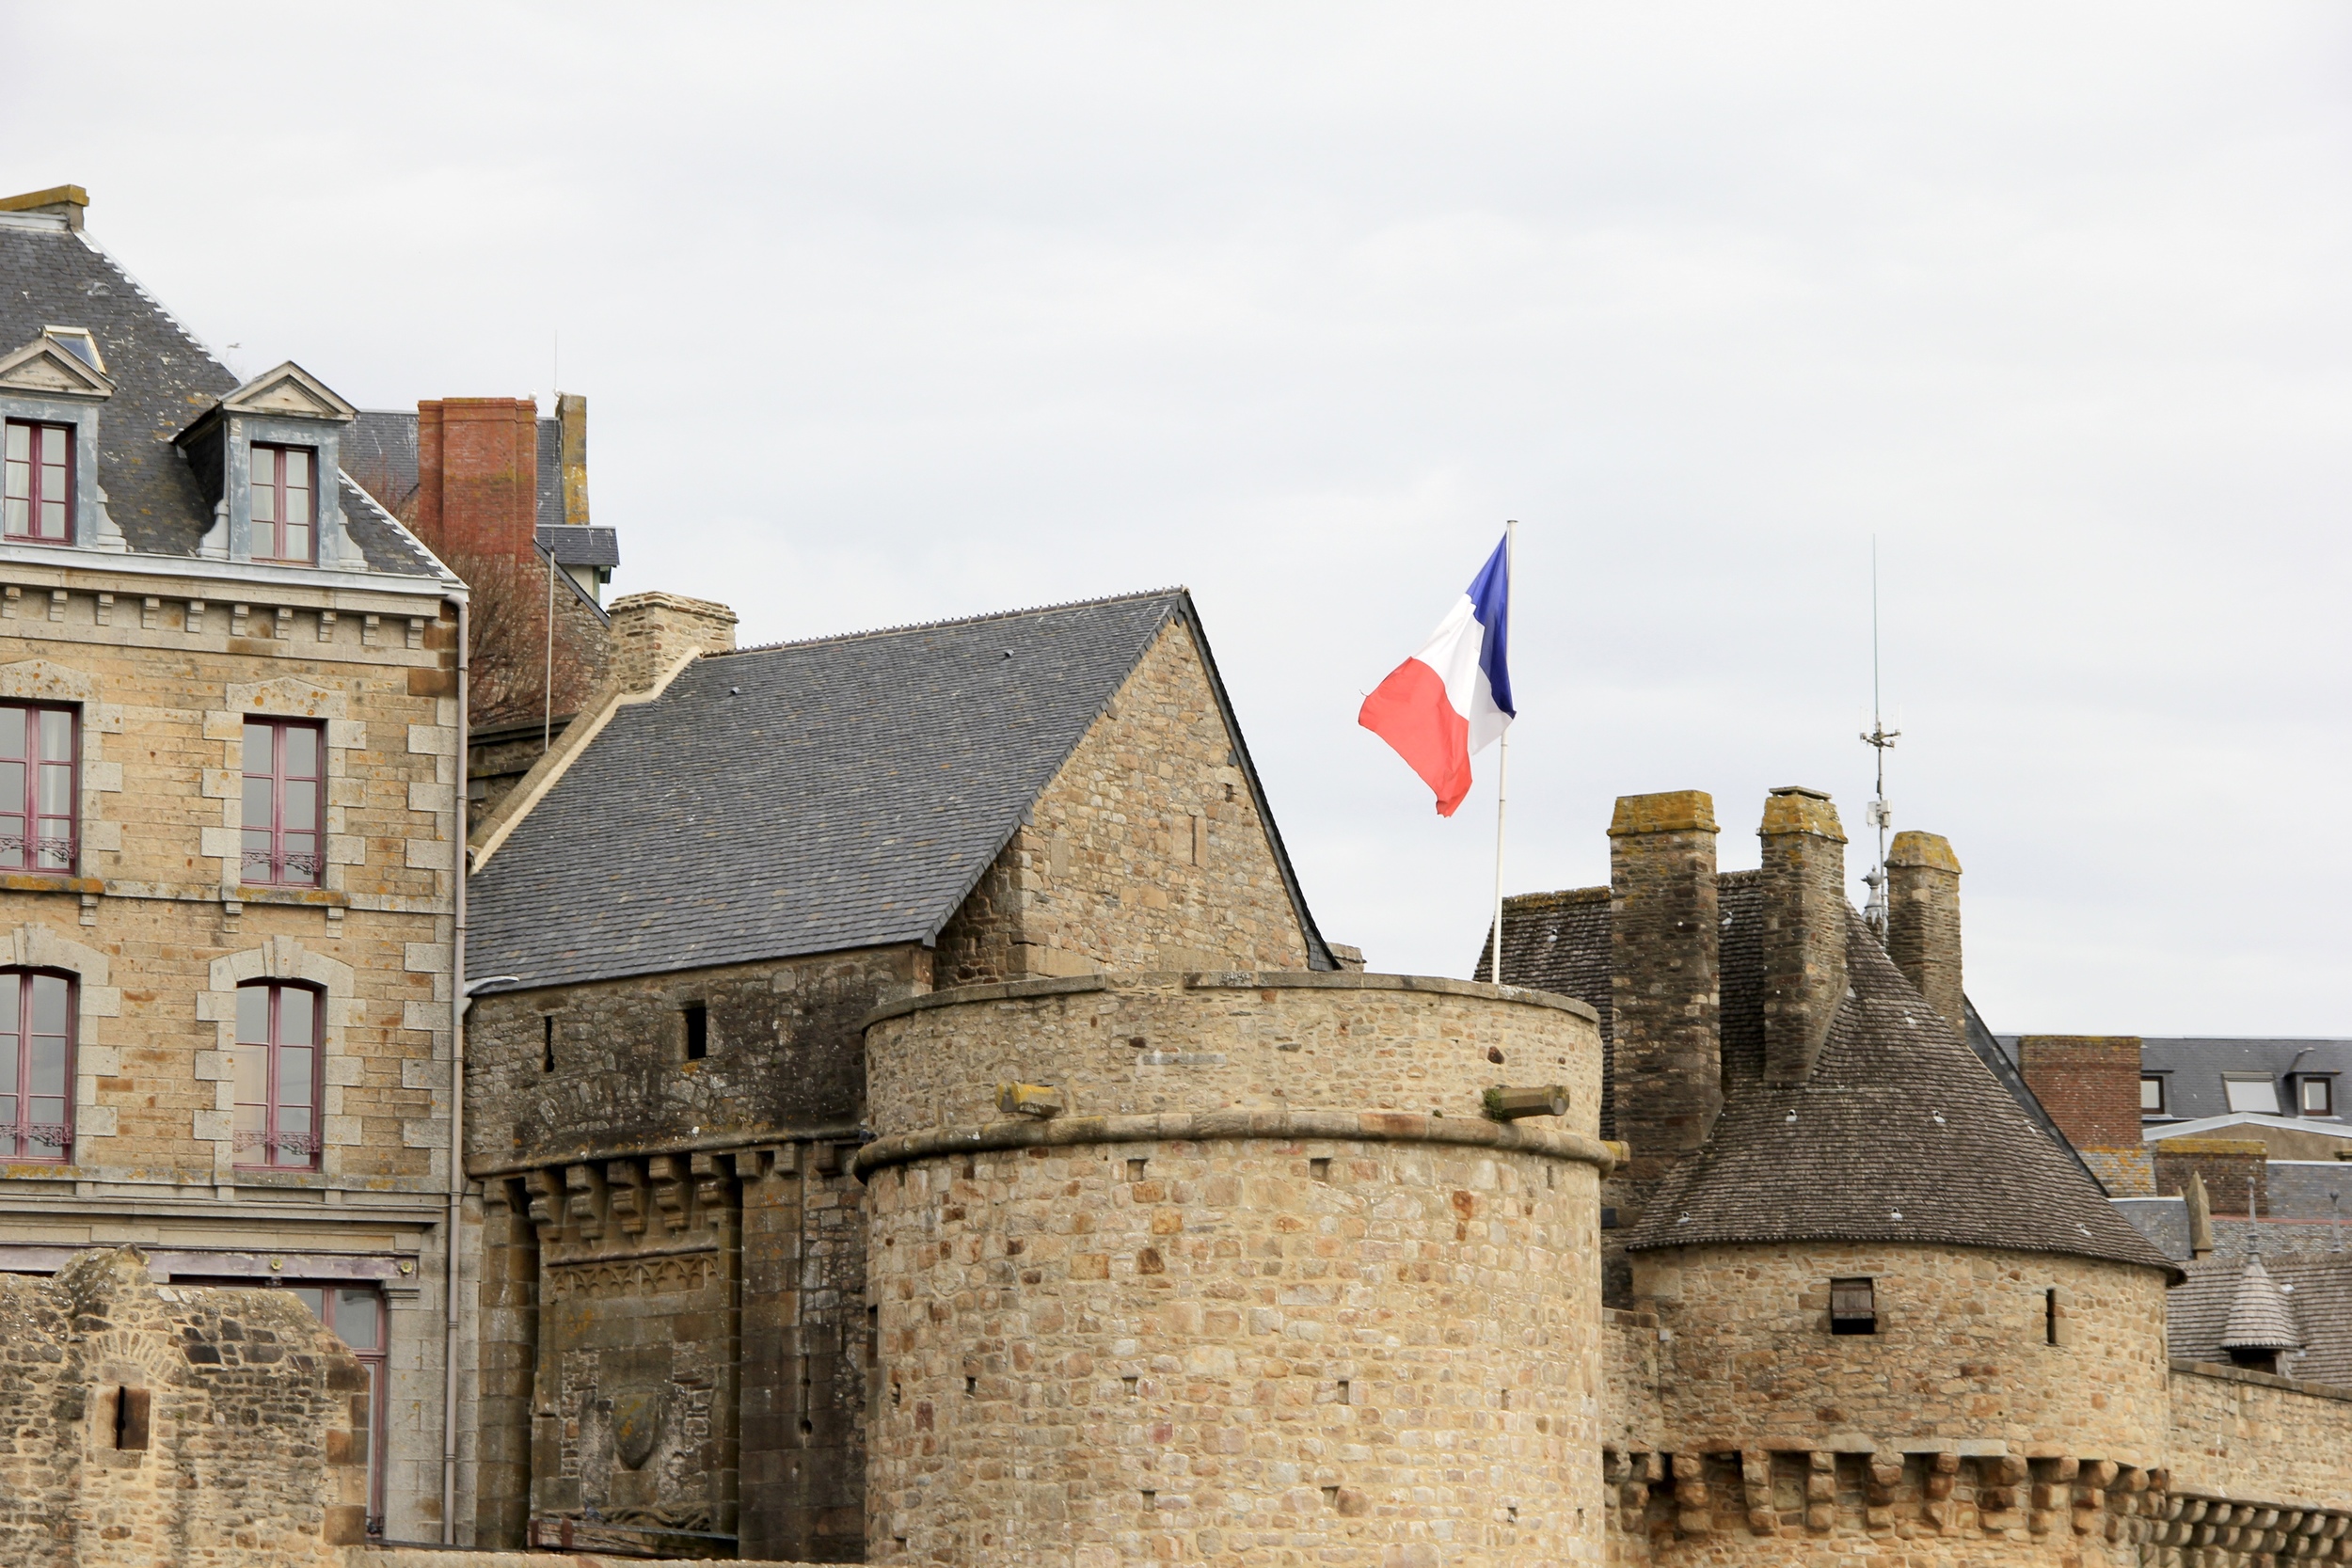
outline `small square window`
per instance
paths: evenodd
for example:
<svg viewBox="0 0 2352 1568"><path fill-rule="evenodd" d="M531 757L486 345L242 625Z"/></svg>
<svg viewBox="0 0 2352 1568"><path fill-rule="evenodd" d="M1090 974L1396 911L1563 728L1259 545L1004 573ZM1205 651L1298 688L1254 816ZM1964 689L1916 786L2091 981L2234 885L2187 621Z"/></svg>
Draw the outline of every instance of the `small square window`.
<svg viewBox="0 0 2352 1568"><path fill-rule="evenodd" d="M1867 1277L1844 1277L1831 1280L1831 1327L1834 1335L1873 1335L1876 1329L1874 1279Z"/></svg>
<svg viewBox="0 0 2352 1568"><path fill-rule="evenodd" d="M2299 1105L2303 1114L2309 1116L2328 1116L2332 1114L2332 1081L2327 1078L2308 1076L2299 1082Z"/></svg>
<svg viewBox="0 0 2352 1568"><path fill-rule="evenodd" d="M2165 1081L2161 1076L2146 1075L2140 1079L2140 1107L2143 1115L2164 1115L2166 1108Z"/></svg>

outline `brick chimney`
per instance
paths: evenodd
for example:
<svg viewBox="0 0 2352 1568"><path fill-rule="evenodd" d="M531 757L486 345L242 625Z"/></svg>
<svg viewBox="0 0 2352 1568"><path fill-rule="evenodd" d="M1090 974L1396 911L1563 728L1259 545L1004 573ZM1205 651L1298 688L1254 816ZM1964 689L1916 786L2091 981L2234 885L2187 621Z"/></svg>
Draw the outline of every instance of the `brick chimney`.
<svg viewBox="0 0 2352 1568"><path fill-rule="evenodd" d="M538 446L536 404L532 399L463 398L421 402L418 406L418 483L415 532L439 556L503 556L522 562L532 559L537 517Z"/></svg>
<svg viewBox="0 0 2352 1568"><path fill-rule="evenodd" d="M1764 968L1765 1080L1772 1085L1796 1085L1807 1082L1847 989L1848 914L1843 853L1846 841L1832 801L1824 792L1801 786L1785 786L1770 791L1760 829L1765 915L1762 942Z"/></svg>
<svg viewBox="0 0 2352 1568"><path fill-rule="evenodd" d="M656 591L621 597L610 607L611 637L608 680L612 689L621 693L650 690L689 650L708 653L731 651L735 645L736 614L724 605Z"/></svg>
<svg viewBox="0 0 2352 1568"><path fill-rule="evenodd" d="M2143 1143L2139 1101L2142 1040L2137 1037L2094 1037L2029 1035L2019 1039L2019 1066L2026 1084L2076 1149L2137 1149Z"/></svg>
<svg viewBox="0 0 2352 1568"><path fill-rule="evenodd" d="M1611 828L1612 1034L1616 1135L1632 1149L1621 1192L1631 1212L1619 1224L1631 1226L1652 1185L1679 1157L1700 1147L1711 1132L1724 1103L1720 1040L1719 915L1715 822L1709 795L1692 790L1618 798Z"/></svg>
<svg viewBox="0 0 2352 1568"><path fill-rule="evenodd" d="M1888 917L1887 948L1890 958L1936 1012L1959 1033L1965 1032L1959 887L1962 869L1947 841L1937 835L1909 830L1897 834L1888 852Z"/></svg>

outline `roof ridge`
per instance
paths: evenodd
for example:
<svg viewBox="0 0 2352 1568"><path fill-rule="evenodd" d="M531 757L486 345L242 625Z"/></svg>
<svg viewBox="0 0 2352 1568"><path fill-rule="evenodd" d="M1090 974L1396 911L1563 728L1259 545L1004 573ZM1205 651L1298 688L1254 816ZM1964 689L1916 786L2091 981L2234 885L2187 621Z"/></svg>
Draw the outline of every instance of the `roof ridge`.
<svg viewBox="0 0 2352 1568"><path fill-rule="evenodd" d="M190 343L209 357L217 368L242 385L247 378L238 374L214 344L199 335L183 321L92 234L85 229L71 231L90 252L114 270L143 302L166 321Z"/></svg>
<svg viewBox="0 0 2352 1568"><path fill-rule="evenodd" d="M807 648L934 629L979 625L1059 610L1092 608L1188 594L1188 587L1182 585L1087 599L1054 603L976 615L897 625L852 632L749 645L705 656L715 658L736 657L755 653Z"/></svg>

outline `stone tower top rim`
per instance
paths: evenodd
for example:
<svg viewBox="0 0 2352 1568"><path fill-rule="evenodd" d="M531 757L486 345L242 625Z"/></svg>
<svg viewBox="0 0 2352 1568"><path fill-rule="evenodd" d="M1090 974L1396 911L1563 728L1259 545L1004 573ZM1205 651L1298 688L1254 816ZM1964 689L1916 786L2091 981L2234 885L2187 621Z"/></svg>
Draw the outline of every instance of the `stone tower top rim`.
<svg viewBox="0 0 2352 1568"><path fill-rule="evenodd" d="M1581 1000L1540 990L1434 976L1350 972L1280 971L1136 971L1079 976L1029 979L954 988L902 998L879 1006L865 1017L861 1028L918 1012L946 1007L1106 991L1248 990L1280 990L1404 991L1517 1004L1562 1011L1597 1023L1597 1010Z"/></svg>

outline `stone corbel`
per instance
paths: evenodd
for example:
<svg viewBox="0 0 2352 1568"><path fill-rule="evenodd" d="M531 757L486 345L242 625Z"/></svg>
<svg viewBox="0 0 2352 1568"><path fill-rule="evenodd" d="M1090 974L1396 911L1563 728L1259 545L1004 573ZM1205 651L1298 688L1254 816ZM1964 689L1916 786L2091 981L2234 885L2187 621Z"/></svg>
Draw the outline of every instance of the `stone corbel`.
<svg viewBox="0 0 2352 1568"><path fill-rule="evenodd" d="M707 1152L695 1152L691 1157L691 1170L693 1178L699 1221L704 1225L715 1229L725 1224L728 1209L725 1179L717 1156Z"/></svg>
<svg viewBox="0 0 2352 1568"><path fill-rule="evenodd" d="M543 1169L531 1171L525 1179L528 1192L528 1214L536 1230L542 1246L551 1246L560 1243L564 1229L564 1190L555 1172Z"/></svg>
<svg viewBox="0 0 2352 1568"><path fill-rule="evenodd" d="M644 1234L647 1219L644 1199L644 1174L634 1160L609 1161L605 1167L608 1215L623 1235L632 1239Z"/></svg>
<svg viewBox="0 0 2352 1568"><path fill-rule="evenodd" d="M567 1195L567 1212L584 1242L594 1243L603 1239L606 1221L606 1190L601 1172L587 1164L575 1164L565 1167L564 1180Z"/></svg>
<svg viewBox="0 0 2352 1568"><path fill-rule="evenodd" d="M660 1213L665 1230L674 1234L684 1230L688 1218L689 1192L684 1181L685 1172L676 1155L657 1155L648 1160L648 1171L655 1209Z"/></svg>

